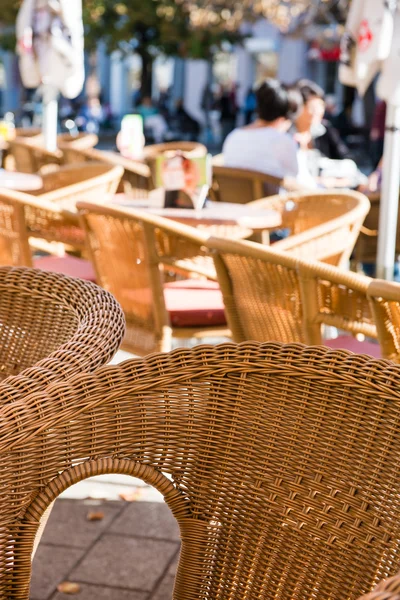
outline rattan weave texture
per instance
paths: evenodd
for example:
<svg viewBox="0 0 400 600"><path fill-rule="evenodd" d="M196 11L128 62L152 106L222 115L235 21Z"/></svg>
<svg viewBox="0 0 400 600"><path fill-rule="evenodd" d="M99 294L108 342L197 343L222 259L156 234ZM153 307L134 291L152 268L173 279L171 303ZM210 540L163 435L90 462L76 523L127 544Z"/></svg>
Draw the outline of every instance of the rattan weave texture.
<svg viewBox="0 0 400 600"><path fill-rule="evenodd" d="M60 165L62 162L62 152L58 150L52 152L47 150L42 146L40 137L18 137L14 139L16 140L10 141L10 152L14 159L16 170L20 172L31 173L37 173L41 169L50 165Z"/></svg>
<svg viewBox="0 0 400 600"><path fill-rule="evenodd" d="M25 268L0 267L0 409L2 413L0 420L1 438L5 441L7 434L2 426L9 410L17 410L22 417L25 411L25 398L33 392L42 393L49 384L61 381L81 373L92 371L108 362L116 352L124 333L124 319L122 311L113 297L93 284L56 274ZM8 506L1 502L6 498L0 491L0 512L4 517L0 526L0 597L6 598L10 595L4 589L10 557L5 555L7 539L7 520L4 510ZM21 497L25 496L26 483L24 477L14 480L13 488L7 502L15 509ZM38 454L21 458L22 471L27 473L32 466L39 475L42 469ZM1 486L3 490L8 477L7 473L10 467L6 452L0 460ZM50 511L50 506L40 523L35 542L37 544ZM46 421L46 408L41 417Z"/></svg>
<svg viewBox="0 0 400 600"><path fill-rule="evenodd" d="M75 165L62 167L57 171L43 175L43 188L36 194L26 194L3 189L0 194L0 258L2 264L32 266L29 238L37 238L51 242L60 242L80 251L85 248L84 233L79 224L76 212L76 202L80 200L90 200L94 202L107 202L115 192L123 172L121 167L101 164Z"/></svg>
<svg viewBox="0 0 400 600"><path fill-rule="evenodd" d="M64 489L87 477L104 473L123 473L138 476L161 491L181 527L182 549L175 585L174 600L304 600L308 599L353 600L399 568L400 510L400 386L400 368L389 361L379 361L341 351L299 345L259 344L255 342L238 345L204 346L133 360L73 378L0 409L1 434L0 449L4 472L0 494L0 589L4 598L27 600L33 540L41 516L48 506Z"/></svg>
<svg viewBox="0 0 400 600"><path fill-rule="evenodd" d="M276 250L288 252L298 257L322 261L337 266L346 268L364 220L370 209L370 203L366 196L358 192L347 190L345 191L328 191L296 193L283 196L273 196L253 202L249 206L256 208L272 208L279 211L282 216L282 222L281 229L285 230L290 234L274 244Z"/></svg>
<svg viewBox="0 0 400 600"><path fill-rule="evenodd" d="M123 347L136 354L143 355L156 351L167 351L171 349L171 337L230 337L230 331L225 327L172 327L166 309L163 290L163 285L168 279L169 270L176 274L177 269L189 276L191 267L208 275L212 261L202 243L209 236L190 227L137 210L125 210L85 203L77 203L85 233L91 259L96 271L96 281L115 296L124 310L127 326ZM211 276L216 274L211 270Z"/></svg>
<svg viewBox="0 0 400 600"><path fill-rule="evenodd" d="M222 166L213 163L213 173L212 196L215 201L228 202L242 204L246 204L278 193L280 188L284 186L283 179L266 174L261 172Z"/></svg>
<svg viewBox="0 0 400 600"><path fill-rule="evenodd" d="M345 272L333 266L318 262L302 260L286 252L277 252L274 247L270 248L246 241L230 241L210 237L204 244L213 255L220 287L223 295L227 319L234 340L240 342L248 340L267 341L277 341L285 343L300 342L311 344L322 344L322 325L331 326L354 335L358 334L379 339L382 356L400 363L400 284L376 280L351 272Z"/></svg>
<svg viewBox="0 0 400 600"><path fill-rule="evenodd" d="M94 284L53 273L24 268L0 267L0 372L1 380L7 379L7 385L0 384L1 406L13 402L12 386L16 386L26 394L33 389L34 382L41 385L85 371L91 371L108 362L117 350L124 333L124 318L121 308L112 296Z"/></svg>

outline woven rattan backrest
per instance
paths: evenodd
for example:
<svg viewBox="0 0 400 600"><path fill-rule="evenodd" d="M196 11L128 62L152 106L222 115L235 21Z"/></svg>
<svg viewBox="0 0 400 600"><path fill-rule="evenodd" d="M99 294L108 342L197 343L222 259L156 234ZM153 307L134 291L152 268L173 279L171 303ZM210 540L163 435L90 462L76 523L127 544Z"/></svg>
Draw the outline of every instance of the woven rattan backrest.
<svg viewBox="0 0 400 600"><path fill-rule="evenodd" d="M122 179L124 192L131 197L138 198L146 198L149 192L154 189L153 178L149 166L145 163L127 158L116 152L104 152L100 150L92 149L94 150L87 151L87 155L94 159L103 161L109 164L120 165L125 170Z"/></svg>
<svg viewBox="0 0 400 600"><path fill-rule="evenodd" d="M130 340L133 350L139 351L140 347L148 348L148 352L153 350L157 339L161 337L163 328L169 324L165 308L161 276L157 262L150 254L155 245L153 232L141 219L129 215L119 214L111 209L84 205L86 207L80 211L92 262L96 271L98 283L116 297L124 311L129 331L134 329L139 332L137 342Z"/></svg>
<svg viewBox="0 0 400 600"><path fill-rule="evenodd" d="M396 575L385 580L381 582L375 587L373 591L363 596L358 600L400 600L400 573L397 573Z"/></svg>
<svg viewBox="0 0 400 600"><path fill-rule="evenodd" d="M282 183L282 179L259 172L222 166L213 165L213 187L217 201L245 204L273 194L277 194Z"/></svg>
<svg viewBox="0 0 400 600"><path fill-rule="evenodd" d="M400 426L400 368L392 363L326 349L253 343L240 345L202 346L127 362L76 378L25 398L23 413L17 405L0 412L1 429L0 446L2 464L7 464L0 493L0 513L3 549L0 568L5 568L5 545L9 567L0 584L5 598L27 600L32 545L38 521L48 505L66 488L89 476L116 472L137 476L161 490L180 526L182 547L174 591L174 600L246 599L286 600L316 598L335 600L353 600L399 568L400 510L400 446L397 439ZM21 491L16 499L15 481Z"/></svg>
<svg viewBox="0 0 400 600"><path fill-rule="evenodd" d="M102 196L114 194L122 175L123 171L121 167L108 165L100 163L81 163L77 164L63 166L56 170L42 176L43 182L43 188L33 195L42 196L45 194L48 200L53 201L58 201L60 196L70 193L77 200L86 198L89 200L93 196L99 202L106 200ZM77 196L83 196L79 199Z"/></svg>
<svg viewBox="0 0 400 600"><path fill-rule="evenodd" d="M29 200L29 195L3 190L0 193L0 265L25 266L32 266L31 252L29 242L24 210L24 200Z"/></svg>
<svg viewBox="0 0 400 600"><path fill-rule="evenodd" d="M274 340L288 342L304 342L303 311L299 279L297 271L297 259L288 254L278 253L251 242L240 244L211 237L207 244L213 254L218 279L223 295L227 320L235 341L255 340L264 341Z"/></svg>
<svg viewBox="0 0 400 600"><path fill-rule="evenodd" d="M40 142L43 138L42 128L28 127L17 127L15 130L15 136L19 138L23 137L33 138Z"/></svg>
<svg viewBox="0 0 400 600"><path fill-rule="evenodd" d="M91 257L97 273L97 281L115 296L123 308L127 322L127 335L126 342L136 353L145 354L154 350L164 334L164 330L170 326L163 295L163 284L168 278L168 270L188 274L185 260L206 254L206 250L201 251L200 246L203 239L207 239L207 235L198 233L193 229L141 211L115 209L110 207L102 207L86 203L79 203L78 207L86 235Z"/></svg>
<svg viewBox="0 0 400 600"><path fill-rule="evenodd" d="M116 351L124 333L124 320L122 311L113 297L93 284L79 279L74 279L58 274L23 268L4 267L0 268L0 379L7 378L9 401L13 399L12 386L30 388L34 385L41 385L77 372L90 371L108 362ZM9 376L19 375L23 370L25 379L20 383ZM6 401L5 388L1 384L0 399L2 404Z"/></svg>
<svg viewBox="0 0 400 600"><path fill-rule="evenodd" d="M83 248L85 244L83 232L79 224L77 214L63 208L55 202L50 202L44 197L34 197L29 194L3 189L0 193L0 256L1 264L19 266L32 266L31 251L29 244L29 238L37 238L46 240L50 242L62 242L78 248Z"/></svg>
<svg viewBox="0 0 400 600"><path fill-rule="evenodd" d="M372 279L369 285L367 293L376 325L383 356L396 362L400 362L400 285L396 283Z"/></svg>
<svg viewBox="0 0 400 600"><path fill-rule="evenodd" d="M120 187L122 188L117 191L122 191L131 197L140 198L147 198L148 194L154 187L150 169L147 165L141 162L129 159L116 152L109 151L105 152L97 149L78 150L74 148L67 147L63 147L64 159L64 164L70 164L88 162L101 162L105 164L121 166L124 170Z"/></svg>
<svg viewBox="0 0 400 600"><path fill-rule="evenodd" d="M59 165L62 161L62 153L59 151L51 152L42 147L40 138L36 139L35 137L20 137L10 141L10 151L15 161L16 169L21 172L36 173L43 167L49 165Z"/></svg>
<svg viewBox="0 0 400 600"><path fill-rule="evenodd" d="M353 334L360 333L374 337L378 336L367 295L370 279L354 273L346 273L334 267L315 262L302 260L250 242L232 241L212 238L206 242L213 254L219 281L224 298L228 322L236 341L253 340L264 341L301 342L319 345L322 341L322 325L333 326Z"/></svg>
<svg viewBox="0 0 400 600"><path fill-rule="evenodd" d="M282 215L282 223L281 228L287 230L289 236L275 243L276 250L289 252L300 258L316 259L341 267L346 266L359 234L360 228L368 212L370 204L367 198L362 194L348 190L344 192L297 193L286 196L277 196L260 200L251 204L255 208L273 208L280 211Z"/></svg>
<svg viewBox="0 0 400 600"><path fill-rule="evenodd" d="M80 133L76 135L72 135L68 133L66 134L58 134L57 139L58 146L62 151L66 147L74 148L83 150L87 149L92 148L97 145L99 139L97 135L93 133Z"/></svg>

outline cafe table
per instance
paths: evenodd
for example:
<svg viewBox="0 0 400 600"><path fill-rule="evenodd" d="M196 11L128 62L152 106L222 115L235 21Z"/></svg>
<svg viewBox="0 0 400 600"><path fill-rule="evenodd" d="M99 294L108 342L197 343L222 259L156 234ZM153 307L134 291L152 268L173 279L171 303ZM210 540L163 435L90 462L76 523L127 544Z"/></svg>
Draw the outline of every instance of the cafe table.
<svg viewBox="0 0 400 600"><path fill-rule="evenodd" d="M26 192L37 191L43 187L43 179L38 175L5 170L6 169L0 169L0 188L4 188L13 190Z"/></svg>
<svg viewBox="0 0 400 600"><path fill-rule="evenodd" d="M271 209L256 209L244 204L208 201L205 207L201 209L183 208L166 208L162 207L164 196L164 190L157 189L150 193L148 199L134 199L121 193L115 196L114 203L126 209L132 208L174 220L195 227L202 227L231 228L236 231L238 238L248 237L252 232L259 235L262 243L269 244L269 230L276 229L282 224L281 212Z"/></svg>

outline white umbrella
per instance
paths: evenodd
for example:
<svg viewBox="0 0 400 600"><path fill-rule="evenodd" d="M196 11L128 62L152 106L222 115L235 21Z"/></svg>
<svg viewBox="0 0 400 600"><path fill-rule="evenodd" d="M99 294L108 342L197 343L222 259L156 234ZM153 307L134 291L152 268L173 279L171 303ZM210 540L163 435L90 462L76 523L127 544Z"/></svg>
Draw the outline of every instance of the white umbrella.
<svg viewBox="0 0 400 600"><path fill-rule="evenodd" d="M400 3L396 0L352 0L346 25L346 32L342 41L341 66L339 72L341 83L356 87L362 96L377 73L381 72L378 82L377 93L387 104L386 128L384 146L382 189L380 208L377 265L377 276L392 280L394 266L400 178L400 79L398 75L400 68Z"/></svg>
<svg viewBox="0 0 400 600"><path fill-rule="evenodd" d="M37 87L42 86L44 106L43 125L46 147L50 150L56 149L57 131L57 99L60 91L66 98L74 98L82 91L84 80L84 46L82 14L82 0L23 0L16 22L17 50L19 57L21 77L25 87Z"/></svg>

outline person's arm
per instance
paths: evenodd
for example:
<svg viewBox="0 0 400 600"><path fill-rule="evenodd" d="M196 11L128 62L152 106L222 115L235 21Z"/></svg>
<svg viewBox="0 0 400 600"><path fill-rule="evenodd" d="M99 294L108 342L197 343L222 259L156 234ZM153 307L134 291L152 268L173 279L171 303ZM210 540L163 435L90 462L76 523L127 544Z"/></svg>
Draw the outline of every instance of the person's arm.
<svg viewBox="0 0 400 600"><path fill-rule="evenodd" d="M341 137L338 130L332 126L328 126L327 130L330 140L332 150L332 154L336 155L331 157L333 158L342 159L349 158L351 153L349 149Z"/></svg>

